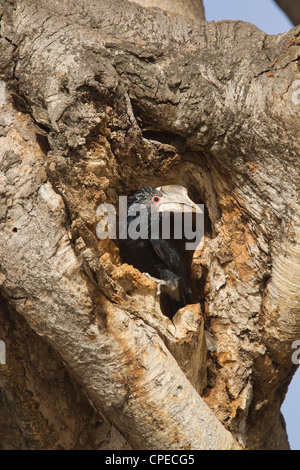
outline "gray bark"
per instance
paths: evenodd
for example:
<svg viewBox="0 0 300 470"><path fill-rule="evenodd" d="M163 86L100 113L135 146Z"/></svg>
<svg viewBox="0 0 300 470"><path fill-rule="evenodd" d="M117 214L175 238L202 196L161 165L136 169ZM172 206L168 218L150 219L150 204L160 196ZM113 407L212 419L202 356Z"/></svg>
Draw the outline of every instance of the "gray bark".
<svg viewBox="0 0 300 470"><path fill-rule="evenodd" d="M139 4L144 7L160 8L168 12L173 13L179 14L189 19L201 20L205 20L205 15L204 8L202 0L130 0Z"/></svg>
<svg viewBox="0 0 300 470"><path fill-rule="evenodd" d="M57 390L58 405L51 407L50 399L35 375L36 353L24 355L27 371L14 383L13 360L9 359L1 381L2 403L9 403L11 430L27 448L60 448L212 449L247 448L289 448L279 409L296 366L291 363L291 343L300 337L299 302L299 106L294 85L299 78L299 28L278 36L268 36L249 23L233 22L205 23L123 1L54 2L26 1L2 2L0 38L1 107L0 147L1 167L1 291L3 298L0 338L16 347L22 357L27 334L32 344L40 344L42 361L47 369L47 358L53 358L53 380L63 376L80 403L89 404L80 429L82 410L64 402L62 388ZM120 263L116 241L99 241L95 234L97 204L104 202L117 204L119 196L146 184L163 184L185 184L195 202L205 202L208 226L204 247L195 254L192 284L194 304L178 312L173 323L162 314L154 283L136 270ZM215 336L216 352L205 352L203 325ZM59 407L67 410L61 421L70 423L73 438L60 435ZM19 400L22 382L29 393L27 399ZM39 434L27 423L39 420Z"/></svg>

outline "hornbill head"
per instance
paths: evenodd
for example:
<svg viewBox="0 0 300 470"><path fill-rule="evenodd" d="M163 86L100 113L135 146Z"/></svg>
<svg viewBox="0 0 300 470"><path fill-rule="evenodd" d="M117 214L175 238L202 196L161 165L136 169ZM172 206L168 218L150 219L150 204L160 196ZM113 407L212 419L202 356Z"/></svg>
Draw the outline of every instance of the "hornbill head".
<svg viewBox="0 0 300 470"><path fill-rule="evenodd" d="M136 203L145 205L148 210L155 209L160 213L167 212L171 212L176 213L183 212L202 213L202 210L189 198L186 187L176 185L168 185L155 188L154 187L146 186L134 193L129 199L129 205Z"/></svg>

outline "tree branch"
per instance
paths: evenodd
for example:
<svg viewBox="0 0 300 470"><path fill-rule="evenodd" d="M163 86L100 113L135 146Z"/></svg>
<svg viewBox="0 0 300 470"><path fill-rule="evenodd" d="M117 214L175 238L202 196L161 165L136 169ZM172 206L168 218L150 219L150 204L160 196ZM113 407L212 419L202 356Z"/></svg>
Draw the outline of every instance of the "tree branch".
<svg viewBox="0 0 300 470"><path fill-rule="evenodd" d="M205 20L204 8L202 0L131 0L137 3L144 7L157 7L167 11L173 13L179 14L189 19L200 20Z"/></svg>
<svg viewBox="0 0 300 470"><path fill-rule="evenodd" d="M280 7L286 14L295 26L300 24L300 1L298 0L275 0L276 2Z"/></svg>

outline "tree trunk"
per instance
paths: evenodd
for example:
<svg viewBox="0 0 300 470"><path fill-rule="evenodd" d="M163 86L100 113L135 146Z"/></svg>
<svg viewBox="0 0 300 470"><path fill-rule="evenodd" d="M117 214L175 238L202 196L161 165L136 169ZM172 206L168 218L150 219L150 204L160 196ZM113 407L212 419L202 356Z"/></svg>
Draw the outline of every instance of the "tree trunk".
<svg viewBox="0 0 300 470"><path fill-rule="evenodd" d="M268 36L249 23L227 21L208 23L118 0L56 2L52 0L1 2L0 57L0 130L1 194L0 265L1 303L0 338L6 345L6 363L0 372L0 417L10 425L6 433L0 423L1 448L198 449L270 449L289 448L280 407L296 367L291 360L293 341L300 338L299 296L300 289L299 250L299 101L300 27L278 36ZM145 185L184 184L193 200L206 206L206 227L203 247L195 253L191 284L193 304L179 311L172 321L162 313L155 283L131 266L120 263L117 240L98 240L96 209L102 203L118 204L118 197ZM204 328L213 335L214 346L206 350Z"/></svg>

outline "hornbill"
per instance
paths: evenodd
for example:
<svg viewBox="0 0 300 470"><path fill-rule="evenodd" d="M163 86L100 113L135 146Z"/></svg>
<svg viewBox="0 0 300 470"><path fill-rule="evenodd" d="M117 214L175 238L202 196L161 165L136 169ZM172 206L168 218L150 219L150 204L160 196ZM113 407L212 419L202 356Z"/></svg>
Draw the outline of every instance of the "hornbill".
<svg viewBox="0 0 300 470"><path fill-rule="evenodd" d="M182 234L181 238L174 234L174 229L176 223L176 213L190 212L196 214L202 213L201 209L189 198L185 186L170 185L156 188L147 185L134 193L128 200L127 214L120 225L119 242L119 248L122 261L133 266L156 281L158 285L158 290L165 299L164 304L167 304L167 315L172 317L178 309L188 304L190 291L188 285L190 274L193 250L186 250L186 240L183 227L179 227ZM169 217L168 224L171 229L166 237L163 232L163 220ZM182 224L184 217L180 217L177 223ZM131 223L136 231L129 230ZM155 219L157 224L154 231L153 229Z"/></svg>

